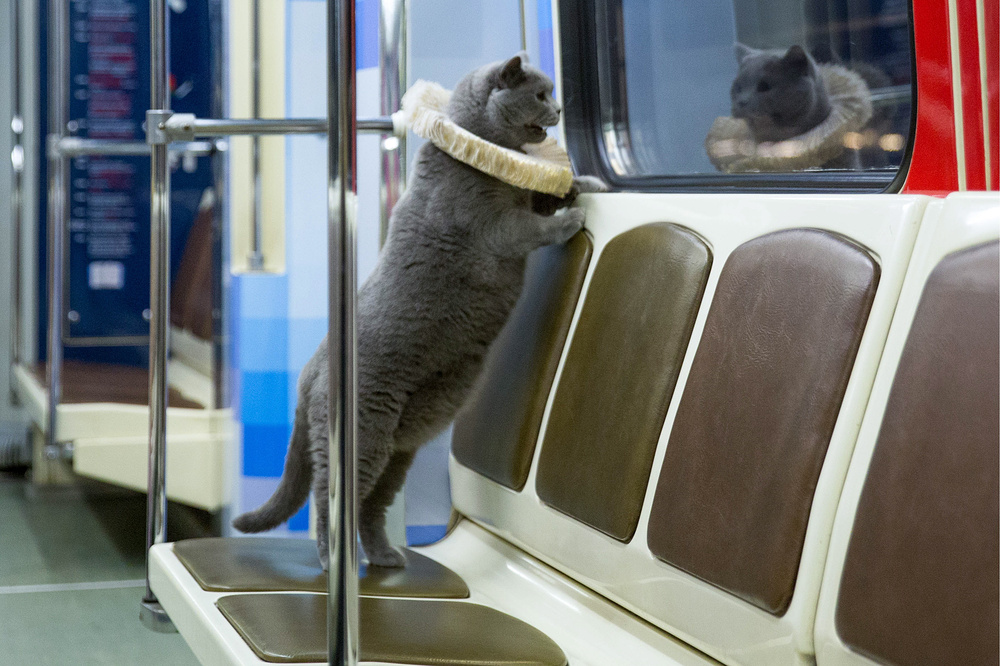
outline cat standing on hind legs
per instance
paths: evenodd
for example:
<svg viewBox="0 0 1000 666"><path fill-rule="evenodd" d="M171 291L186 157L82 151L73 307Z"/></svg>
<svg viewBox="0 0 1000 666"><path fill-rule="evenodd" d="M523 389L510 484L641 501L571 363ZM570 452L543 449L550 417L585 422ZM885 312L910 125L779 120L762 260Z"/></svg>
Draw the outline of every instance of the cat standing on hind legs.
<svg viewBox="0 0 1000 666"><path fill-rule="evenodd" d="M577 179L573 193L562 201L511 186L450 157L429 142L417 152L407 190L393 211L388 238L372 274L358 292L358 476L359 536L370 564L394 567L405 566L405 555L390 544L385 531L385 512L403 483L418 448L446 427L464 401L481 369L488 348L505 323L520 294L527 254L542 246L566 241L582 228L585 215L581 209L553 210L570 204L576 192L605 189L597 179ZM299 401L283 475L273 496L259 509L239 516L232 524L243 533L270 530L291 517L305 502L312 487L320 560L327 569L328 495L328 348L325 339L303 370L299 382ZM490 142L514 150L546 139L546 128L557 124L561 108L552 98L553 82L519 56L479 68L459 81L446 110L451 121Z"/></svg>

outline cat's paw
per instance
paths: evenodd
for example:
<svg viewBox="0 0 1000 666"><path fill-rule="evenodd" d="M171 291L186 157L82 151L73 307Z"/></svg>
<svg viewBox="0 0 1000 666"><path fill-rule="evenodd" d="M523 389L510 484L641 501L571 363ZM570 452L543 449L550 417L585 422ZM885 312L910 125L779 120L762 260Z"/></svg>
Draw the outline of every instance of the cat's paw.
<svg viewBox="0 0 1000 666"><path fill-rule="evenodd" d="M592 176L582 175L574 178L574 187L581 193L590 193L607 192L611 189L602 179Z"/></svg>
<svg viewBox="0 0 1000 666"><path fill-rule="evenodd" d="M571 208L566 210L559 216L561 219L561 224L559 228L559 233L556 242L561 243L567 241L583 228L585 220L585 211L581 208Z"/></svg>
<svg viewBox="0 0 1000 666"><path fill-rule="evenodd" d="M329 553L326 541L325 540L318 542L317 550L319 558L323 571L326 572L329 570Z"/></svg>
<svg viewBox="0 0 1000 666"><path fill-rule="evenodd" d="M389 546L376 552L369 553L366 551L367 558L371 566L399 568L405 567L406 563L405 555L399 549Z"/></svg>

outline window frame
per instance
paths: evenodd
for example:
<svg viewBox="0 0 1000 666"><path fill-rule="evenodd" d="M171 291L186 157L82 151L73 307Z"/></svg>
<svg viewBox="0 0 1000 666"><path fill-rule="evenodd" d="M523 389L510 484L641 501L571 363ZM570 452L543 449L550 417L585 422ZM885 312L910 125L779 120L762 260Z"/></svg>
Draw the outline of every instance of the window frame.
<svg viewBox="0 0 1000 666"><path fill-rule="evenodd" d="M807 172L730 174L720 173L627 176L617 174L611 167L602 132L597 26L598 2L616 3L620 9L622 0L560 0L559 5L560 68L566 147L576 173L600 176L614 191L672 192L863 193L895 193L902 189L909 168L915 137L918 103L912 0L907 1L911 80L911 109L907 141L900 164L895 174L874 172L812 171Z"/></svg>

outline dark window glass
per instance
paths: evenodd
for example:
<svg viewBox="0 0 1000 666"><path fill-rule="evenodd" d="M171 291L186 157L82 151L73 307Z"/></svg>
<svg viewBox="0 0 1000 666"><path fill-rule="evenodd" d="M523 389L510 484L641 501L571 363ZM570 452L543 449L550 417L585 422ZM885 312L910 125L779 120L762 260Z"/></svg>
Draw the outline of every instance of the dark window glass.
<svg viewBox="0 0 1000 666"><path fill-rule="evenodd" d="M891 184L905 158L911 127L912 101L909 8L905 0L593 0L569 8L562 20L565 91L571 152L580 167L600 172L620 187L632 184L756 187L841 187L883 190Z"/></svg>

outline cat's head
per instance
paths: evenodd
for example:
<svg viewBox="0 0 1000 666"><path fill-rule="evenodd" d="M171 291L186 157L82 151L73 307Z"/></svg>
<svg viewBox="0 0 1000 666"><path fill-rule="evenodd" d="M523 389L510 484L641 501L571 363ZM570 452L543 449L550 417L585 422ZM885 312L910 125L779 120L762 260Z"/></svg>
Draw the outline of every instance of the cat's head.
<svg viewBox="0 0 1000 666"><path fill-rule="evenodd" d="M784 52L756 49L737 43L734 50L740 68L731 88L732 116L746 120L758 141L778 141L790 138L813 128L829 115L830 106L825 86L819 76L815 61L801 46L795 45Z"/></svg>
<svg viewBox="0 0 1000 666"><path fill-rule="evenodd" d="M517 149L528 143L539 143L546 138L546 128L558 123L561 108L552 96L553 83L543 72L527 64L527 55L522 52L508 60L486 65L468 74L456 85L448 107L448 116L460 126L485 139L508 148Z"/></svg>

